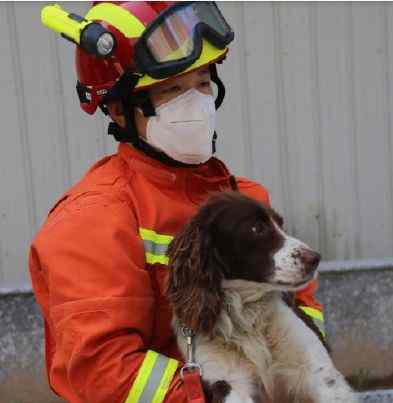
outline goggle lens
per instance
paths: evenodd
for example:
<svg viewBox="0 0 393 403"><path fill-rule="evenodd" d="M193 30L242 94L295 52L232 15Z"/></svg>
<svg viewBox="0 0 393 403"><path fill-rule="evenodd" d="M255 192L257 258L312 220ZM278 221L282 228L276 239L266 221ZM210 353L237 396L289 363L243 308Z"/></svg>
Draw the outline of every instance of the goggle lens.
<svg viewBox="0 0 393 403"><path fill-rule="evenodd" d="M198 24L202 23L214 31L224 39L231 31L231 29L222 16L218 9L213 3L205 2L196 2L177 9L171 14L164 18L160 24L150 34L146 41L148 47L156 62L161 63L169 62L179 60L187 57L191 55L194 49L195 30Z"/></svg>

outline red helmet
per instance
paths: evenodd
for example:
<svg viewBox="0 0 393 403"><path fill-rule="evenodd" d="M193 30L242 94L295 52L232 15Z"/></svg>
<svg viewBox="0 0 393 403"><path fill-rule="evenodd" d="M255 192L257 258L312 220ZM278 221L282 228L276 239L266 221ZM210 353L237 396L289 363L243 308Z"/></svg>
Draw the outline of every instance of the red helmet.
<svg viewBox="0 0 393 403"><path fill-rule="evenodd" d="M177 75L223 60L228 50L227 45L233 38L233 32L226 23L214 2L172 2L150 1L132 1L130 2L95 2L84 19L98 22L115 37L116 46L110 57L105 58L87 52L79 46L76 47L76 67L78 79L77 89L82 109L92 115L101 103L104 97L126 71L131 71L140 75L134 91L146 88Z"/></svg>

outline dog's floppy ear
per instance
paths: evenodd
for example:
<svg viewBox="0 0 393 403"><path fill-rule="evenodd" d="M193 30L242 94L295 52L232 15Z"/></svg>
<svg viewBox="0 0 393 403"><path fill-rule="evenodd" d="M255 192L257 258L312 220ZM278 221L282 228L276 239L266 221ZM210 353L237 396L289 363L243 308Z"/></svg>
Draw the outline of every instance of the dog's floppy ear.
<svg viewBox="0 0 393 403"><path fill-rule="evenodd" d="M181 324L190 328L197 332L208 334L212 331L220 313L223 300L223 294L221 283L223 276L220 264L216 258L216 253L212 239L211 225L209 223L201 224L196 215L174 239L169 246L167 254L169 258L169 274L167 288L167 294L175 313Z"/></svg>

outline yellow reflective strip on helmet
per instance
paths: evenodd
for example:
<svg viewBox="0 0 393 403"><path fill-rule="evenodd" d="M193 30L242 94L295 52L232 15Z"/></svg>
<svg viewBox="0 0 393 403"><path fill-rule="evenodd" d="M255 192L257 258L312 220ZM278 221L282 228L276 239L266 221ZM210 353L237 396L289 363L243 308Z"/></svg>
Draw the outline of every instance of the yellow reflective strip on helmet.
<svg viewBox="0 0 393 403"><path fill-rule="evenodd" d="M178 367L179 362L178 361L173 359L169 359L169 361L160 383L152 400L152 403L162 403L169 388L174 375Z"/></svg>
<svg viewBox="0 0 393 403"><path fill-rule="evenodd" d="M146 262L150 264L152 264L159 263L164 265L168 265L169 261L169 259L167 256L163 255L155 255L151 253L147 252L145 254Z"/></svg>
<svg viewBox="0 0 393 403"><path fill-rule="evenodd" d="M139 232L142 239L145 240L160 244L168 244L172 241L174 237L170 235L158 234L157 232L143 228L139 228Z"/></svg>
<svg viewBox="0 0 393 403"><path fill-rule="evenodd" d="M138 402L142 394L146 384L151 374L151 373L159 354L149 349L144 360L136 378L131 389L128 397L125 403L134 403Z"/></svg>
<svg viewBox="0 0 393 403"><path fill-rule="evenodd" d="M112 25L124 34L128 38L135 38L140 36L145 29L145 27L139 19L123 8L117 5L110 3L100 3L90 9L84 18L91 20L102 20Z"/></svg>
<svg viewBox="0 0 393 403"><path fill-rule="evenodd" d="M319 320L323 322L324 321L324 317L322 312L314 308L313 308L306 306L299 306L299 308L303 310L307 315L311 317Z"/></svg>
<svg viewBox="0 0 393 403"><path fill-rule="evenodd" d="M200 58L196 60L196 62L189 67L183 72L177 75L181 75L191 71L199 68L223 57L227 52L229 48L222 49L222 50L215 47L211 44L207 40L203 39L203 49ZM136 87L137 89L144 87L153 85L162 81L164 81L167 79L154 79L146 74L140 78Z"/></svg>

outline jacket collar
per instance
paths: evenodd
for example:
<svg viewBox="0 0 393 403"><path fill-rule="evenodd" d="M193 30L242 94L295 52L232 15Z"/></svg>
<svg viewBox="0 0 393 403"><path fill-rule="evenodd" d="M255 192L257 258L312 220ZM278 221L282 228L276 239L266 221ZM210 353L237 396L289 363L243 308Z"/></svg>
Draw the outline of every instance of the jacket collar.
<svg viewBox="0 0 393 403"><path fill-rule="evenodd" d="M127 164L131 169L142 175L149 181L162 186L169 187L186 186L193 193L216 191L220 191L226 189L230 189L230 172L223 162L214 157L210 158L207 162L196 167L174 167L168 166L146 155L128 143L120 143L118 150L118 154Z"/></svg>

